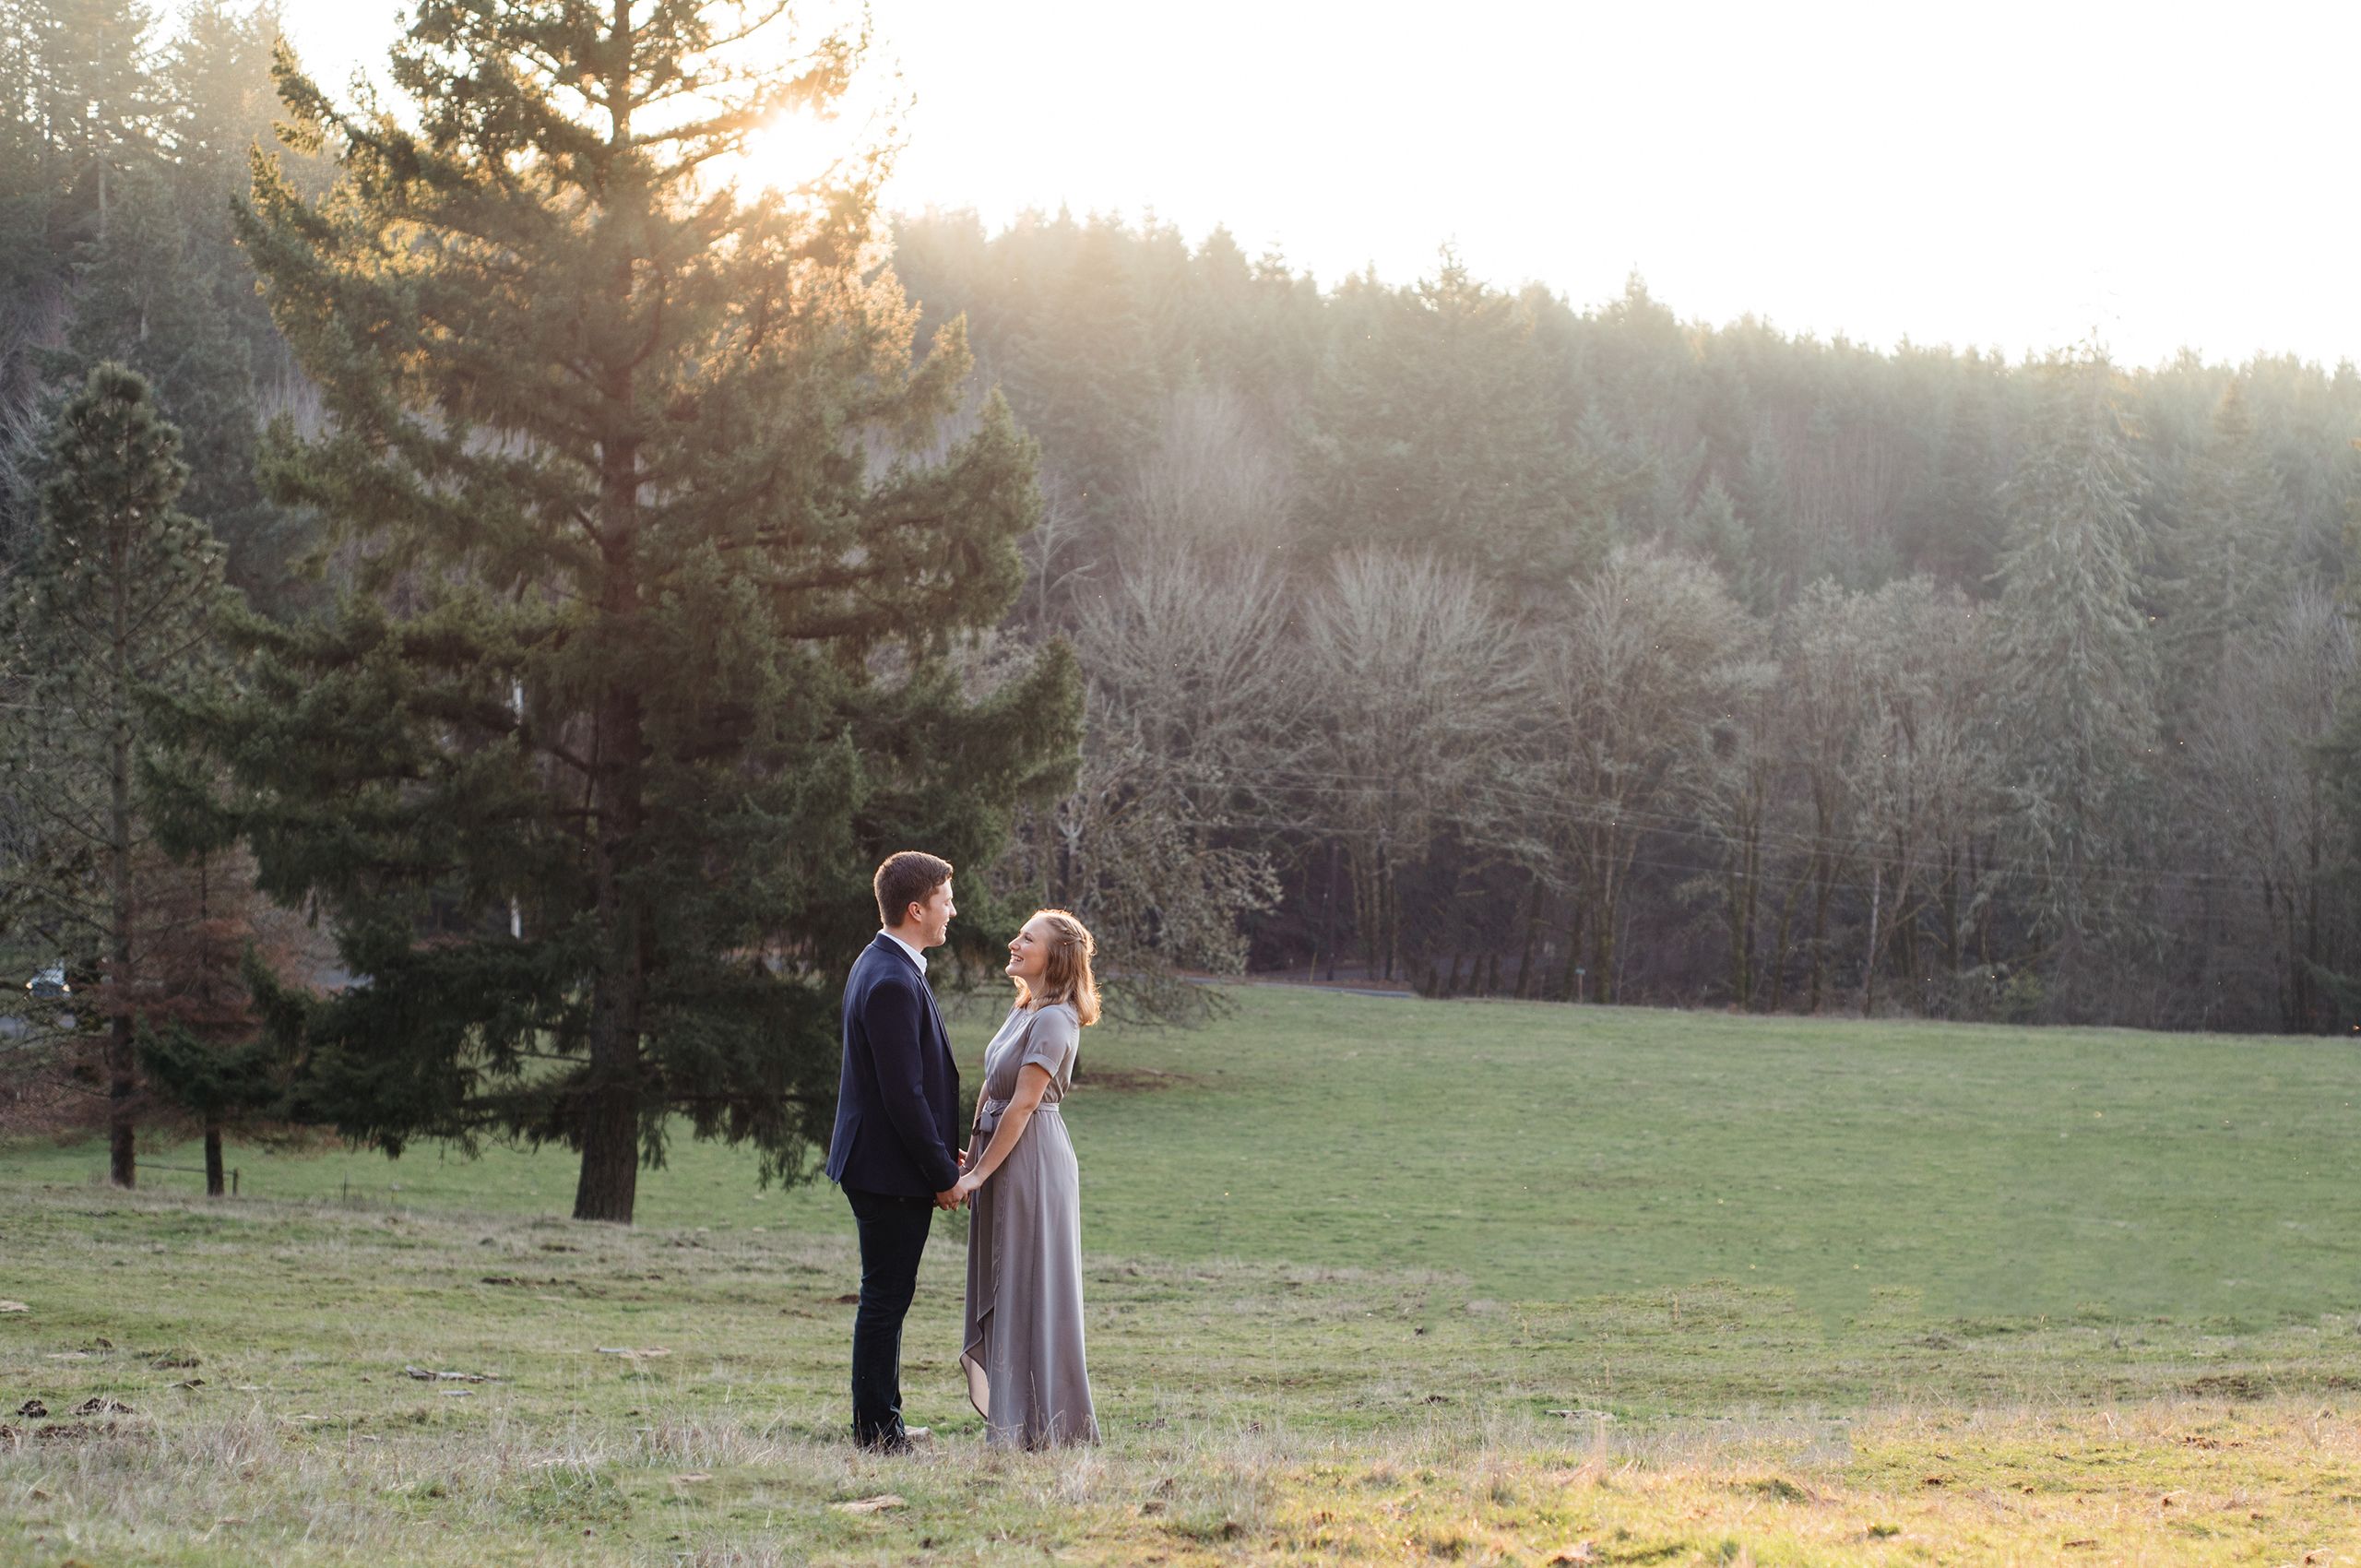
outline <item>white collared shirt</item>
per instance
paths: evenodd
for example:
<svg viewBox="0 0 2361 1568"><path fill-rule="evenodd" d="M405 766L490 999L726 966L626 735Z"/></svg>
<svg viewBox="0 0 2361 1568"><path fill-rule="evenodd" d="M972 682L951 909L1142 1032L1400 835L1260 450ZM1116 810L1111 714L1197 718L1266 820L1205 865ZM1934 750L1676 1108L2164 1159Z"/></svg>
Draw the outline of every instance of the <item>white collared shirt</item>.
<svg viewBox="0 0 2361 1568"><path fill-rule="evenodd" d="M922 975L927 971L928 964L924 953L918 947L901 938L891 931L881 928L880 934L894 942L905 951L916 964Z"/></svg>

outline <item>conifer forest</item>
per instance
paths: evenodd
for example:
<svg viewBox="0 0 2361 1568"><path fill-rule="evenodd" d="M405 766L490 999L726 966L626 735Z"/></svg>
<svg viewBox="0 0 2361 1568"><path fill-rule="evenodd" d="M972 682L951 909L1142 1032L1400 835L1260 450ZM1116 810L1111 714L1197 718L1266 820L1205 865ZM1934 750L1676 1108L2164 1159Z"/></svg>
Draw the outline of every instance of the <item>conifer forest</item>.
<svg viewBox="0 0 2361 1568"><path fill-rule="evenodd" d="M2361 488L2361 371L2285 358L2119 364L2096 338L2036 355L1794 336L1763 320L1692 321L1638 278L1604 301L1487 279L1443 247L1424 278L1326 277L1144 217L889 210L883 153L836 171L823 200L720 191L706 168L750 124L841 94L861 40L813 36L790 71L729 77L708 6L661 6L601 86L564 63L600 56L590 14L441 1L420 4L390 77L417 107L399 116L304 77L267 8L213 0L160 18L125 0L0 0L0 940L10 993L53 963L80 1004L24 1004L84 1072L129 1181L135 1122L328 1125L368 1142L516 1137L583 1151L579 1216L629 1218L634 1170L680 1131L752 1143L797 1180L831 1114L840 959L872 924L866 877L879 854L919 841L955 861L974 969L1036 902L1073 908L1096 928L1119 1009L1184 1022L1208 1005L1198 978L1254 972L1453 996L2296 1034L2361 1028L2361 726L2352 600ZM720 107L683 122L664 95L693 75Z"/></svg>

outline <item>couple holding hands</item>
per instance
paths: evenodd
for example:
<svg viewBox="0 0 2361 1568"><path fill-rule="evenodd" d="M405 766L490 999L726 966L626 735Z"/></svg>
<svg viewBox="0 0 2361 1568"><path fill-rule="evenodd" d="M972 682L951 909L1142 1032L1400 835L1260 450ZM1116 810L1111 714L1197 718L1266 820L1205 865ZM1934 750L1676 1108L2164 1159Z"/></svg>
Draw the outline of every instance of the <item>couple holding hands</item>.
<svg viewBox="0 0 2361 1568"><path fill-rule="evenodd" d="M952 864L932 855L906 850L887 858L872 880L883 929L855 962L843 992L840 1094L825 1170L848 1199L858 1228L862 1273L851 1348L854 1436L863 1447L900 1453L929 1433L903 1422L899 1382L901 1334L934 1210L971 1207L961 1365L990 1444L1034 1448L1098 1440L1084 1356L1077 1163L1058 1107L1070 1087L1082 1028L1098 1020L1091 935L1070 912L1038 911L1007 945L1016 1004L988 1046L976 1116L964 1144L958 1135L959 1081L945 1028L926 979L927 949L943 945L953 916Z"/></svg>

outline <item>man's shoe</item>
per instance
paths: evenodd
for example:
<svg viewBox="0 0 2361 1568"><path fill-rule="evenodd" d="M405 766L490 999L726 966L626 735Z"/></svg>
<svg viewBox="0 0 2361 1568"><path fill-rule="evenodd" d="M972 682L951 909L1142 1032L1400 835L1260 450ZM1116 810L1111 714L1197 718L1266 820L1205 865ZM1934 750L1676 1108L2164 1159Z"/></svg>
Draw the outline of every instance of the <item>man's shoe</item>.
<svg viewBox="0 0 2361 1568"><path fill-rule="evenodd" d="M933 1435L931 1429L922 1425L904 1428L904 1437L907 1446L931 1446L933 1443Z"/></svg>

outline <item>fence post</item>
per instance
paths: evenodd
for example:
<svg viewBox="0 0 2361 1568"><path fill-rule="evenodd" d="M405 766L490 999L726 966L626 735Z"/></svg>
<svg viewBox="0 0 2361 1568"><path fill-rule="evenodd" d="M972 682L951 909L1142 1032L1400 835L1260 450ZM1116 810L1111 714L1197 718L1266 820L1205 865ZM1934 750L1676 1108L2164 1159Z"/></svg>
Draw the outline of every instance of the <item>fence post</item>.
<svg viewBox="0 0 2361 1568"><path fill-rule="evenodd" d="M233 1197L239 1194L240 1180L240 1171L234 1167L230 1172L231 1183L231 1193Z"/></svg>

